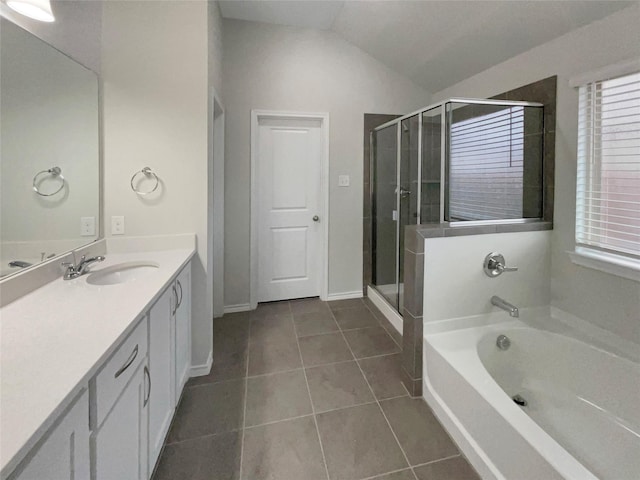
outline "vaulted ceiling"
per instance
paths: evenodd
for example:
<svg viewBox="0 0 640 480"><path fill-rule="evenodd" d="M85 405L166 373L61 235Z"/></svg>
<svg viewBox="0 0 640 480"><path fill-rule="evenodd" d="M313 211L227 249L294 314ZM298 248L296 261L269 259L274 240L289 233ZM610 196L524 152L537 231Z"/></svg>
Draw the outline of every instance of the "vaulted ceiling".
<svg viewBox="0 0 640 480"><path fill-rule="evenodd" d="M429 92L436 92L521 53L638 2L630 1L591 0L585 1L530 1L526 0L498 1L475 0L455 1L424 1L398 0L394 1L238 0L222 0L220 6L223 17L251 21L332 30L388 66L409 78Z"/></svg>

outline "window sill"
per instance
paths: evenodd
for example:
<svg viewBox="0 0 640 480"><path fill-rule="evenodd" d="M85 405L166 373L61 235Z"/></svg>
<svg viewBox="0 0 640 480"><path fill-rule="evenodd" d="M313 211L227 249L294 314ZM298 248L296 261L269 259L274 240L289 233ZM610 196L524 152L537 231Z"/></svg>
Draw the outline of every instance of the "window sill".
<svg viewBox="0 0 640 480"><path fill-rule="evenodd" d="M576 246L574 252L568 252L572 262L581 266L594 269L635 281L640 282L640 261L629 258L624 256L607 253L583 247Z"/></svg>

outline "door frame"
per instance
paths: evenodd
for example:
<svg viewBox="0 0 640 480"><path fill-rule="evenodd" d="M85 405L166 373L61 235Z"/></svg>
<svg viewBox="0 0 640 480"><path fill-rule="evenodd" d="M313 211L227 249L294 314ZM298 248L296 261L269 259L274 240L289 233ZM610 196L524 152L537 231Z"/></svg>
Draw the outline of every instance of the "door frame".
<svg viewBox="0 0 640 480"><path fill-rule="evenodd" d="M260 119L271 119L294 120L298 119L311 120L320 120L321 126L322 150L320 164L320 212L321 220L320 224L321 232L321 280L320 299L326 301L328 294L328 262L329 230L328 226L329 208L329 112L319 112L321 113L262 110L251 110L251 145L250 149L251 167L251 193L250 202L251 208L250 235L250 281L249 302L251 310L257 308L259 269L258 220L258 187L259 177L257 168L258 156L258 131Z"/></svg>
<svg viewBox="0 0 640 480"><path fill-rule="evenodd" d="M206 295L207 301L207 317L210 321L215 317L221 317L224 313L224 182L225 148L224 144L225 130L225 108L215 88L209 86L209 104L208 108L209 128L207 175L207 263L206 267L207 275Z"/></svg>

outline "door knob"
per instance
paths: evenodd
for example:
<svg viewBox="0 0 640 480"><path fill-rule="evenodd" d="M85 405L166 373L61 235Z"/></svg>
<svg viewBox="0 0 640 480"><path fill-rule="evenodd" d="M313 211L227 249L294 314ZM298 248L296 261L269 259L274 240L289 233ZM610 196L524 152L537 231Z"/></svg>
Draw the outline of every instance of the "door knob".
<svg viewBox="0 0 640 480"><path fill-rule="evenodd" d="M314 215L312 218L313 221L315 222L319 222L319 217L318 215Z"/></svg>

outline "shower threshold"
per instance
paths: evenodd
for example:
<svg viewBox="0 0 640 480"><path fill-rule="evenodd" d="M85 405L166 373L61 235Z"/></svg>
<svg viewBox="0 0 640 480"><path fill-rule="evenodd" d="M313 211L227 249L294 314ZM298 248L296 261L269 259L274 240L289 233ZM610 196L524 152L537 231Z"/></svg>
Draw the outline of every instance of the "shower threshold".
<svg viewBox="0 0 640 480"><path fill-rule="evenodd" d="M382 293L378 290L378 286L369 285L367 288L367 295L368 297L397 331L401 336L403 331L403 321L402 317L395 308ZM395 288L395 284L391 286Z"/></svg>

